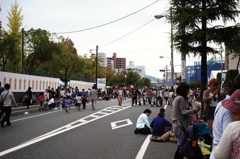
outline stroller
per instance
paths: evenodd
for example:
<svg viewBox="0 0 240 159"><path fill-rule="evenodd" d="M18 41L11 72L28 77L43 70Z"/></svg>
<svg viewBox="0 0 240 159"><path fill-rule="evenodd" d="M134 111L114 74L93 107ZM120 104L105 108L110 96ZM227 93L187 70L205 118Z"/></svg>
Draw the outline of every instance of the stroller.
<svg viewBox="0 0 240 159"><path fill-rule="evenodd" d="M178 122L179 125L182 130L182 133L180 139L180 145L179 150L185 157L193 159L209 159L211 150L211 145L209 145L209 142L205 142L211 140L212 140L210 136L210 130L208 135L208 131L209 129L208 126L205 124L198 124L190 125L186 131L181 122ZM206 153L207 149L209 153ZM202 133L205 132L204 134Z"/></svg>

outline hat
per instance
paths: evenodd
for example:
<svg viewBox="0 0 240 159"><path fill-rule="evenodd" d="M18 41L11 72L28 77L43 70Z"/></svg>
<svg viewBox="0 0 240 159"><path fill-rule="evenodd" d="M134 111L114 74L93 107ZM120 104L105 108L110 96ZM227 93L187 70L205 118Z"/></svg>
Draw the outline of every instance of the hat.
<svg viewBox="0 0 240 159"><path fill-rule="evenodd" d="M230 98L227 99L222 101L222 103L223 107L227 109L232 112L239 114L240 114L240 89L236 90L230 97Z"/></svg>
<svg viewBox="0 0 240 159"><path fill-rule="evenodd" d="M238 74L234 79L233 83L239 87L240 87L240 74Z"/></svg>

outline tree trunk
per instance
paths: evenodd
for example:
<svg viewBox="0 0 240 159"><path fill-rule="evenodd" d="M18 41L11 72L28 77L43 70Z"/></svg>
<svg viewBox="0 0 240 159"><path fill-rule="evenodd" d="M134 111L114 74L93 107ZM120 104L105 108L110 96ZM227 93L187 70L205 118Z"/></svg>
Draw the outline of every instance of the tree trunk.
<svg viewBox="0 0 240 159"><path fill-rule="evenodd" d="M201 100L201 116L203 115L204 107L203 98L202 100L203 94L203 93L206 89L207 81L207 45L206 34L207 22L205 14L202 18L202 30L203 34L202 41L202 51L201 68L202 66L201 73L201 96L200 94ZM205 13L206 9L206 0L202 0L202 12Z"/></svg>

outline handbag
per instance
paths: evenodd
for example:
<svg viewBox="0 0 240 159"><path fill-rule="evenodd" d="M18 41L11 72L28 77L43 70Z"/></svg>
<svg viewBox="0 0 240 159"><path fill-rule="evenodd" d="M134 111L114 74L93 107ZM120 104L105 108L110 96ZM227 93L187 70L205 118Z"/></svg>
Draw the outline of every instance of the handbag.
<svg viewBox="0 0 240 159"><path fill-rule="evenodd" d="M3 100L1 101L0 106L0 110L4 109L3 108L3 104L5 100L7 95L8 95L9 91L8 92L5 96Z"/></svg>

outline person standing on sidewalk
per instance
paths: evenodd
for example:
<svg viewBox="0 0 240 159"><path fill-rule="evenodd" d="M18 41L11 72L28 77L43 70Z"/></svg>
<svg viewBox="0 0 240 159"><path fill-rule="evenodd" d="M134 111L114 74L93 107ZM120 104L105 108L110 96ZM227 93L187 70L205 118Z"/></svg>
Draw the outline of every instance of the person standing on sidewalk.
<svg viewBox="0 0 240 159"><path fill-rule="evenodd" d="M31 103L32 98L32 94L31 87L29 87L28 90L27 89L25 96L26 94L26 100L27 108L28 110Z"/></svg>
<svg viewBox="0 0 240 159"><path fill-rule="evenodd" d="M10 86L11 85L7 83L4 87L5 87L5 91L2 92L0 96L0 102L4 101L3 104L3 110L2 108L0 116L1 118L4 113L5 113L5 115L1 121L1 126L4 127L4 123L7 122L7 126L10 126L11 125L10 118L12 110L12 104L14 104L16 108L17 106L17 104L14 97L13 93L10 90L9 92Z"/></svg>
<svg viewBox="0 0 240 159"><path fill-rule="evenodd" d="M92 110L95 110L95 106L94 105L96 102L98 98L98 93L93 85L91 92L90 90L89 96L92 104Z"/></svg>

